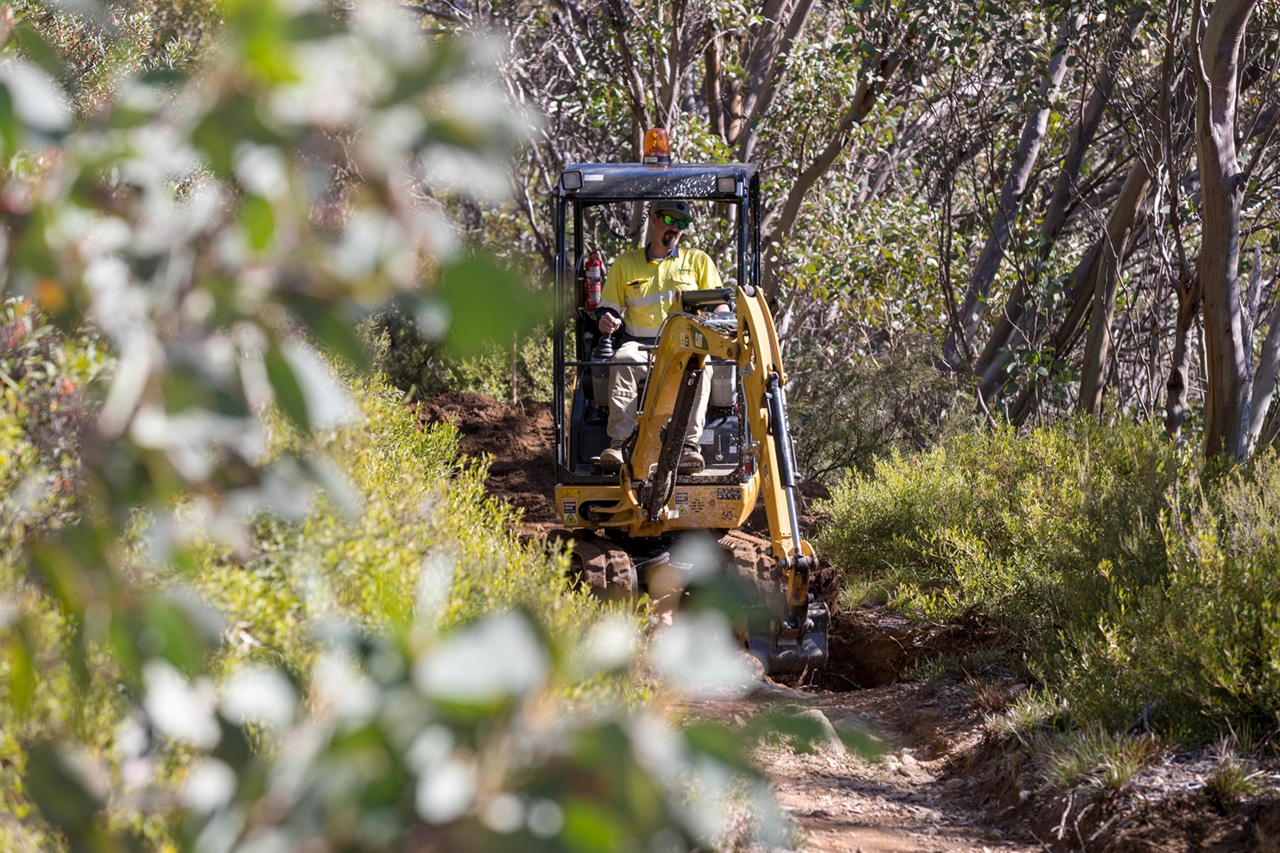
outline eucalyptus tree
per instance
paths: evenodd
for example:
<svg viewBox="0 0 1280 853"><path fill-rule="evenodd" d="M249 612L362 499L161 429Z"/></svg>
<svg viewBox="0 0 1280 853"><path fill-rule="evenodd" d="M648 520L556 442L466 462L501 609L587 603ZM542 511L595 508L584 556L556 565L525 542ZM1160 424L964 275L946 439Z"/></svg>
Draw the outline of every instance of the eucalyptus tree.
<svg viewBox="0 0 1280 853"><path fill-rule="evenodd" d="M1195 34L1197 97L1196 128L1197 158L1201 178L1203 223L1200 259L1200 279L1205 326L1207 384L1205 450L1209 456L1223 454L1238 461L1248 450L1250 369L1253 352L1246 352L1246 335L1238 280L1241 214L1247 179L1240 167L1236 143L1237 80L1247 23L1258 0L1218 0L1206 15L1202 0L1196 0L1193 24Z"/></svg>

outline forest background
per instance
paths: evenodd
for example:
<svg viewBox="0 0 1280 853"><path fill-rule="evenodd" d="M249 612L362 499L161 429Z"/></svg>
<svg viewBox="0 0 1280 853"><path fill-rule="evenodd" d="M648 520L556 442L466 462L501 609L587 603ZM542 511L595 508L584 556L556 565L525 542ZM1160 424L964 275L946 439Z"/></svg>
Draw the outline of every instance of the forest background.
<svg viewBox="0 0 1280 853"><path fill-rule="evenodd" d="M871 598L942 618L977 607L1027 636L1024 666L1050 694L1076 696L1070 715L1048 700L1052 725L1117 727L1150 710L1168 737L1196 739L1246 727L1267 742L1280 720L1276 382L1280 361L1275 144L1280 25L1274 5L1245 1L1142 3L863 0L855 3L547 3L405 4L415 28L366 4L139 2L6 6L0 129L5 148L4 531L7 834L29 850L49 843L32 801L72 846L130 837L229 845L317 834L372 846L402 831L447 848L453 834L611 850L619 832L659 833L691 845L709 831L681 807L679 774L649 767L634 722L588 717L556 748L493 765L500 750L540 725L547 694L648 695L621 659L584 664L575 654L599 607L557 592L558 556L515 544L506 515L478 495L482 471L459 462L447 430L419 437L396 417L396 393L359 373L373 337L384 376L412 398L455 387L548 397L547 349L534 307L553 263L547 197L569 162L634 160L644 128L666 126L679 161L753 161L764 176L766 282L786 345L798 449L809 476L833 485L823 553L849 575L848 605ZM516 637L533 657L478 688L441 663L457 625L502 649ZM595 799L567 782L621 742L636 756ZM695 729L680 766L743 765L714 735ZM341 698L347 683L411 710L392 720ZM689 237L718 258L727 248L710 223ZM336 614L360 628L311 637ZM289 769L291 737L311 745ZM603 243L636 239L623 222ZM131 758L150 775L130 789Z"/></svg>

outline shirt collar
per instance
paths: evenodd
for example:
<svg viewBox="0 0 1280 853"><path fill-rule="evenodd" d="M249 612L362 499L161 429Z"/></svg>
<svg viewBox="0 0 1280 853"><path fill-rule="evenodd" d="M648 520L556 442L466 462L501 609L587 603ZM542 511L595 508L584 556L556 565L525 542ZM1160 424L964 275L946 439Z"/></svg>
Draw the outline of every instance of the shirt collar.
<svg viewBox="0 0 1280 853"><path fill-rule="evenodd" d="M659 262L666 259L679 257L679 243L678 243L672 247L672 248L668 254L654 258L650 258L648 254L648 245L644 246L645 257L648 262Z"/></svg>

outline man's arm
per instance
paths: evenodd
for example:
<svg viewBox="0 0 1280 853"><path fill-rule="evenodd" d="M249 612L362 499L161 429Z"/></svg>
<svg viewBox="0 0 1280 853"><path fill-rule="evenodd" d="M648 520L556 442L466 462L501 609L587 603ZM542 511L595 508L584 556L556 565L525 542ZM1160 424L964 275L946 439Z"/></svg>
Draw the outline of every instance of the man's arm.
<svg viewBox="0 0 1280 853"><path fill-rule="evenodd" d="M596 313L599 330L606 335L611 334L622 326L623 304L623 285L620 265L616 262L611 265L602 289L600 304Z"/></svg>

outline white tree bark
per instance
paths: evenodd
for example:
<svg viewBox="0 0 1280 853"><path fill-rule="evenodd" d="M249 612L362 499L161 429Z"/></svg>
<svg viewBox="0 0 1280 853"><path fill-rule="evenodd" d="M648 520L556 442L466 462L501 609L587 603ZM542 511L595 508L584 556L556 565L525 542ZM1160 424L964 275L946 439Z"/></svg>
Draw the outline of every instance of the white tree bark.
<svg viewBox="0 0 1280 853"><path fill-rule="evenodd" d="M1200 259L1208 385L1205 413L1205 454L1210 457L1223 455L1232 460L1242 459L1247 449L1248 407L1245 347L1238 279L1240 218L1244 187L1235 144L1238 60L1247 22L1258 0L1217 0L1205 20L1202 0L1196 1L1197 110L1196 139L1202 191L1202 245Z"/></svg>

